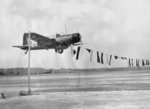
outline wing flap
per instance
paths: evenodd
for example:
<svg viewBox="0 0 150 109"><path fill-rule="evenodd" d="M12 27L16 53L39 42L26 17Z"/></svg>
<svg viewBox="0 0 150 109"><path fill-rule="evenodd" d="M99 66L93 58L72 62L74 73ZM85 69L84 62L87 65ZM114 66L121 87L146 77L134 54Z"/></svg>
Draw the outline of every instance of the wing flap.
<svg viewBox="0 0 150 109"><path fill-rule="evenodd" d="M75 43L72 45L76 46L80 45L84 45L84 43Z"/></svg>

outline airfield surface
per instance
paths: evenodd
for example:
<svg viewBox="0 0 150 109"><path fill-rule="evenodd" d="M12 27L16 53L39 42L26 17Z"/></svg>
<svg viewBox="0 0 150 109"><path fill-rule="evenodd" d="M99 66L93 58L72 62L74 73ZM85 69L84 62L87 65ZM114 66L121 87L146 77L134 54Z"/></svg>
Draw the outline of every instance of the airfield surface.
<svg viewBox="0 0 150 109"><path fill-rule="evenodd" d="M0 92L4 92L6 96L6 99L0 99L0 109L150 109L150 70L139 70L141 71L135 70L137 71L113 71L101 72L95 71L97 72L83 72L85 71L80 72L62 73L58 73L38 75L32 75L31 80L31 86L33 95L27 96L19 96L19 90L27 90L27 76L14 76L12 77L8 76L4 76L0 77Z"/></svg>

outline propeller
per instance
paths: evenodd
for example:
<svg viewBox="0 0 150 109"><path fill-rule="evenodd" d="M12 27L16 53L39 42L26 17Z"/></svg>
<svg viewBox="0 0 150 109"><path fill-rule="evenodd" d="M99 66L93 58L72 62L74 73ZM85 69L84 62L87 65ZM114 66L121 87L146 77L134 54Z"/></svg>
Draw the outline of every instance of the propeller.
<svg viewBox="0 0 150 109"><path fill-rule="evenodd" d="M73 45L71 43L70 47L71 51L71 55L73 58L74 52ZM65 24L65 34L67 34L67 24Z"/></svg>

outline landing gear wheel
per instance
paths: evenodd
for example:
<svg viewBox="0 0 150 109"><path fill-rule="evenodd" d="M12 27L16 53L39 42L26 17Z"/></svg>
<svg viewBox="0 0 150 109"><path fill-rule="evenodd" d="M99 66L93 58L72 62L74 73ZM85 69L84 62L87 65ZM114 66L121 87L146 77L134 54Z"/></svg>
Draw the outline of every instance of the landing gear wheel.
<svg viewBox="0 0 150 109"><path fill-rule="evenodd" d="M58 49L57 52L61 54L63 53L63 49Z"/></svg>
<svg viewBox="0 0 150 109"><path fill-rule="evenodd" d="M55 49L55 52L58 53L62 54L63 53L63 49Z"/></svg>

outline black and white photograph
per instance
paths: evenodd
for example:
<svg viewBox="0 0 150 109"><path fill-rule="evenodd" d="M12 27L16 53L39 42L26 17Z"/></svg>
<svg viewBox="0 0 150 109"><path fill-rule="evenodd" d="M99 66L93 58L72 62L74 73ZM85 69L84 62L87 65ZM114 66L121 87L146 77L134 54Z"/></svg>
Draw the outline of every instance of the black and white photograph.
<svg viewBox="0 0 150 109"><path fill-rule="evenodd" d="M150 28L150 0L0 0L0 109L150 109Z"/></svg>

